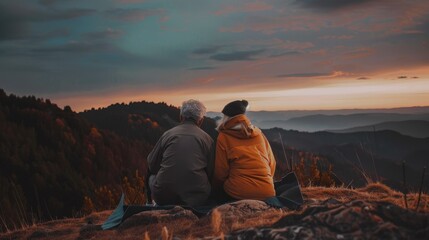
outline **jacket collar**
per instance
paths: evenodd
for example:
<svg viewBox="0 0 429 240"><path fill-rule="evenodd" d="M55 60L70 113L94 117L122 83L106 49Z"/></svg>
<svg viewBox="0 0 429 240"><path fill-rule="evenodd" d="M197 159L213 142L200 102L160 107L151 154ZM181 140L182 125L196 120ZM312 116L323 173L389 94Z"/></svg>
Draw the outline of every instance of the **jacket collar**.
<svg viewBox="0 0 429 240"><path fill-rule="evenodd" d="M180 124L188 124L197 125L197 124L194 120L188 119L183 120Z"/></svg>
<svg viewBox="0 0 429 240"><path fill-rule="evenodd" d="M229 119L218 127L219 131L229 135L239 138L251 138L256 136L260 134L261 132L258 128L251 124L250 120L248 119L246 115L242 114L240 114Z"/></svg>

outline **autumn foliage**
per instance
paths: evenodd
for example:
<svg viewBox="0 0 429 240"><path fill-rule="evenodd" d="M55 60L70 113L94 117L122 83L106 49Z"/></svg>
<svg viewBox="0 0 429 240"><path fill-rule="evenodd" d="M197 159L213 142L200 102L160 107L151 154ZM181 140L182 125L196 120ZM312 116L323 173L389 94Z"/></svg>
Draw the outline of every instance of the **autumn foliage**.
<svg viewBox="0 0 429 240"><path fill-rule="evenodd" d="M137 169L140 177L144 175L147 167L146 157L153 146L144 139L129 139L118 135L110 131L100 129L67 107L62 109L48 100L39 99L32 96L26 97L8 96L0 89L0 214L2 218L0 222L0 231L16 228L40 221L56 218L75 216L80 215L85 195L95 199L96 195L102 196L112 190L112 201L103 203L103 205L115 205L117 201L114 191L120 188L124 178L134 179Z"/></svg>
<svg viewBox="0 0 429 240"><path fill-rule="evenodd" d="M84 214L87 214L108 209L113 209L117 204L122 194L125 194L125 204L130 205L134 204L138 205L142 205L146 204L145 185L145 181L144 176L141 175L137 169L134 175L130 178L125 176L122 180L120 188L113 186L109 186L105 185L100 187L95 190L92 196L85 196L84 199L82 210Z"/></svg>
<svg viewBox="0 0 429 240"><path fill-rule="evenodd" d="M270 143L272 147L277 163L275 175L275 179L278 180L289 172L293 171L296 175L301 186L305 187L308 186L321 186L328 187L341 185L342 183L334 174L332 165L331 165L326 157L312 153L296 149L286 146L283 148L278 142L272 141Z"/></svg>

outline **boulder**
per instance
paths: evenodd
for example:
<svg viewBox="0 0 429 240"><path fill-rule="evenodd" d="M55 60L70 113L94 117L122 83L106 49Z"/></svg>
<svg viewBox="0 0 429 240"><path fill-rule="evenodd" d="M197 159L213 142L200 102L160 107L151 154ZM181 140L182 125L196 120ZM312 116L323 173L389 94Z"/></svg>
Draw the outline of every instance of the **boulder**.
<svg viewBox="0 0 429 240"><path fill-rule="evenodd" d="M328 204L321 204L309 207L300 214L292 214L285 216L270 227L266 228L253 228L235 232L225 236L225 239L320 239L425 239L429 239L429 215L406 210L390 203L382 202L369 202L357 200L346 203L340 203L336 205Z"/></svg>

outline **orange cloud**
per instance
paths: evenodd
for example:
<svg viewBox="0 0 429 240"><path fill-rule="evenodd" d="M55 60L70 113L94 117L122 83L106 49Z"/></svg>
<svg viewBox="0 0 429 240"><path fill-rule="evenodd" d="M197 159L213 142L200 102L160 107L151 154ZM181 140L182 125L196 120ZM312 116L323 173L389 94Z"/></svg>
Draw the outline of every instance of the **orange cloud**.
<svg viewBox="0 0 429 240"><path fill-rule="evenodd" d="M346 59L358 59L367 57L373 55L375 52L375 50L371 48L365 47L367 48L361 48L348 52L344 53L345 60Z"/></svg>
<svg viewBox="0 0 429 240"><path fill-rule="evenodd" d="M259 1L255 2L247 3L241 6L227 6L222 9L215 12L213 13L216 15L223 15L235 13L244 12L252 12L265 11L273 9L273 6L261 1Z"/></svg>
<svg viewBox="0 0 429 240"><path fill-rule="evenodd" d="M329 40L347 40L352 39L355 37L351 35L326 35L321 37L320 38L320 39Z"/></svg>

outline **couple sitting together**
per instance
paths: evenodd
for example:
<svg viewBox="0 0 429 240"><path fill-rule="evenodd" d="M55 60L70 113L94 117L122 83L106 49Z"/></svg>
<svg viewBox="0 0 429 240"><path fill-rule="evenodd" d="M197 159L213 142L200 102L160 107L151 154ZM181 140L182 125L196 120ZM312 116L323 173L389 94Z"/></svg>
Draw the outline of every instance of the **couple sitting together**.
<svg viewBox="0 0 429 240"><path fill-rule="evenodd" d="M269 143L260 129L252 125L245 114L248 102L244 100L230 102L222 109L223 117L217 129L219 133L216 144L211 137L200 128L206 113L206 107L200 102L193 99L183 102L180 112L181 124L165 132L147 158L150 172L149 185L152 199L159 205L177 205L200 206L214 203L221 203L233 200L248 199L264 200L276 195L273 180L276 163Z"/></svg>

